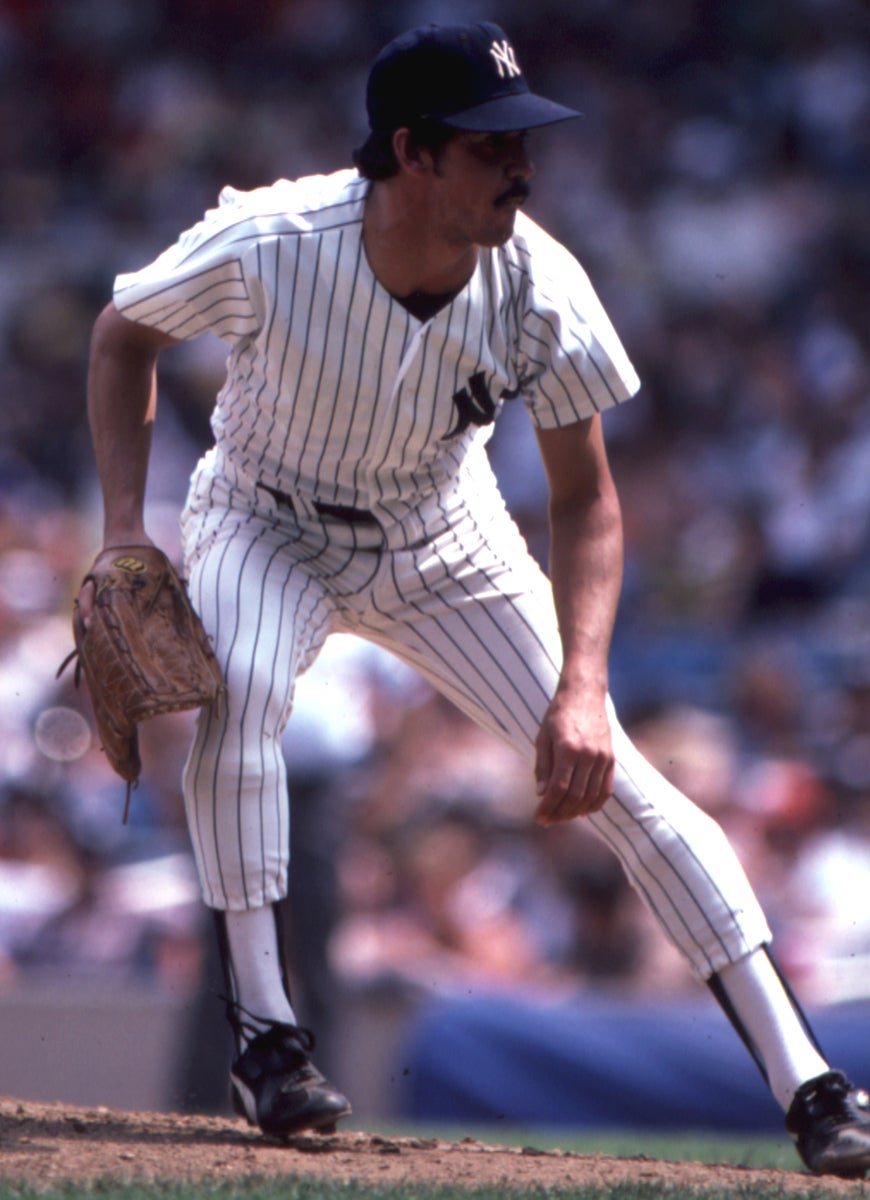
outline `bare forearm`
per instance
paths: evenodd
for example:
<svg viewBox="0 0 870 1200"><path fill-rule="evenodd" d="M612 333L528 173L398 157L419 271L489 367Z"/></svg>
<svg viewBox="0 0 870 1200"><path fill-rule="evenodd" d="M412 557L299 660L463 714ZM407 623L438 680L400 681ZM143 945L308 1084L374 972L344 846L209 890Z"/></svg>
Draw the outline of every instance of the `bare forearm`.
<svg viewBox="0 0 870 1200"><path fill-rule="evenodd" d="M536 740L537 820L545 825L598 811L611 793L615 768L607 702L609 650L622 579L623 542L620 506L607 461L600 418L538 435L550 486L551 580L563 651L563 664L556 690L545 713Z"/></svg>
<svg viewBox="0 0 870 1200"><path fill-rule="evenodd" d="M550 574L563 648L563 664L559 687L587 690L602 698L607 692L609 650L622 582L623 546L621 515L615 491L609 487L580 513L574 505L553 503L550 511L551 539Z"/></svg>
<svg viewBox="0 0 870 1200"><path fill-rule="evenodd" d="M104 545L111 546L144 539L144 501L153 425L156 409L156 362L159 344L152 336L144 335L110 308L97 320L92 341L88 381L88 418L104 502Z"/></svg>

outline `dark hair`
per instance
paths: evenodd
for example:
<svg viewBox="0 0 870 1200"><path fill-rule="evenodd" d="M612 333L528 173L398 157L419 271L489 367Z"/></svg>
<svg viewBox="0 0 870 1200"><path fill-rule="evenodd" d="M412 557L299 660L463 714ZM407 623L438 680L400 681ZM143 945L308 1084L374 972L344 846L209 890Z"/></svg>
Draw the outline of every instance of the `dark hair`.
<svg viewBox="0 0 870 1200"><path fill-rule="evenodd" d="M362 145L354 151L352 157L354 165L363 177L373 182L386 180L396 175L400 169L392 144L394 131L373 131ZM448 142L456 135L458 131L438 122L422 120L409 127L411 148L428 149L437 161Z"/></svg>

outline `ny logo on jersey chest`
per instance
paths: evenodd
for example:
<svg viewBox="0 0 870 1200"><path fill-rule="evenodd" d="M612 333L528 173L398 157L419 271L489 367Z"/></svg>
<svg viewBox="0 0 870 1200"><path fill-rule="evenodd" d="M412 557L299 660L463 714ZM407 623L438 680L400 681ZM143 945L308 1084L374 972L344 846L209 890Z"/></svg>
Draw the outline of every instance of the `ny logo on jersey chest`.
<svg viewBox="0 0 870 1200"><path fill-rule="evenodd" d="M441 440L449 440L465 432L471 424L482 426L493 423L498 408L487 387L485 373L481 371L469 376L468 386L455 392L452 398L456 408L456 423Z"/></svg>

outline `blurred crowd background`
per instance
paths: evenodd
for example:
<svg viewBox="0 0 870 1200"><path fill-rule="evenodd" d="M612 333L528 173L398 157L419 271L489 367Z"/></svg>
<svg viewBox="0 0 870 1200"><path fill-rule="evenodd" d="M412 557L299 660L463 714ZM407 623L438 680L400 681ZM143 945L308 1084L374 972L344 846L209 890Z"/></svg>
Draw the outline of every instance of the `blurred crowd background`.
<svg viewBox="0 0 870 1200"><path fill-rule="evenodd" d="M100 506L83 406L89 332L118 272L143 265L211 206L225 183L242 188L344 166L366 133L362 101L368 62L388 37L425 21L494 19L509 31L532 86L582 110L585 119L538 134L532 214L584 262L644 382L641 395L605 420L626 526L626 582L613 646L612 689L625 725L662 770L724 824L768 910L780 959L808 1004L870 997L870 879L870 193L870 12L863 0L490 0L253 0L0 0L0 972L0 995L24 979L115 979L192 995L211 985L209 936L188 851L178 782L191 720L165 717L142 730L144 777L122 826L123 790L96 745L88 700L59 665L71 647L69 606L100 539ZM333 639L301 688L287 737L298 870L292 915L303 1010L327 1034L348 994L486 988L552 995L588 991L661 996L697 987L651 925L608 855L581 826L545 833L529 823L535 800L526 768L393 661L353 640ZM208 441L208 413L221 377L223 348L207 339L165 354L148 506L151 535L177 554L176 520L189 473ZM525 413L512 409L499 424L491 451L513 512L541 561L546 561L545 486Z"/></svg>

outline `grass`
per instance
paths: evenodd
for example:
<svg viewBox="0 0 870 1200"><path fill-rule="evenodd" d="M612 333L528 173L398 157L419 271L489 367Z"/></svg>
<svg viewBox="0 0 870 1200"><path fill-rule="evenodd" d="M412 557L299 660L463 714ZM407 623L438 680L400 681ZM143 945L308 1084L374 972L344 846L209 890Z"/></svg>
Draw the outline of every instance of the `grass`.
<svg viewBox="0 0 870 1200"><path fill-rule="evenodd" d="M645 1157L667 1161L717 1163L759 1168L796 1170L801 1164L788 1136L767 1137L731 1135L725 1136L703 1133L596 1132L578 1133L567 1130L523 1130L510 1127L487 1126L474 1129L471 1134L484 1143L512 1146L534 1146L541 1149L558 1149L583 1154L600 1154L617 1157ZM427 1134L448 1141L459 1140L468 1135L468 1130L446 1126L427 1129ZM383 1134L397 1136L420 1136L419 1128L392 1124L378 1130Z"/></svg>
<svg viewBox="0 0 870 1200"><path fill-rule="evenodd" d="M403 1184L373 1186L354 1181L337 1182L289 1176L267 1177L201 1185L166 1181L158 1184L122 1183L107 1177L88 1186L67 1183L49 1188L31 1185L0 1185L0 1200L665 1200L787 1200L810 1200L824 1195L818 1181L807 1175L805 1190L797 1193L793 1176L787 1192L784 1186L760 1187L757 1178L737 1188L731 1186L700 1192L662 1182L642 1181L605 1186L581 1185L567 1189L486 1187L468 1188ZM799 1164L788 1140L767 1138L618 1133L576 1135L568 1131L543 1132L485 1128L472 1131L475 1138L486 1143L625 1157L795 1170ZM434 1128L426 1133L447 1142L468 1136L468 1129ZM380 1131L389 1136L420 1135L420 1129L397 1126Z"/></svg>
<svg viewBox="0 0 870 1200"><path fill-rule="evenodd" d="M611 1187L591 1186L556 1191L543 1187L516 1191L490 1187L465 1189L408 1185L374 1186L281 1178L194 1188L190 1185L164 1183L159 1185L121 1184L109 1180L99 1181L86 1188L70 1185L46 1191L31 1188L2 1190L3 1200L515 1200L665 1200L755 1200L808 1200L821 1194L809 1178L805 1193L777 1186L760 1188L757 1183L749 1183L736 1189L732 1186L700 1192L664 1184L639 1182L616 1185Z"/></svg>

